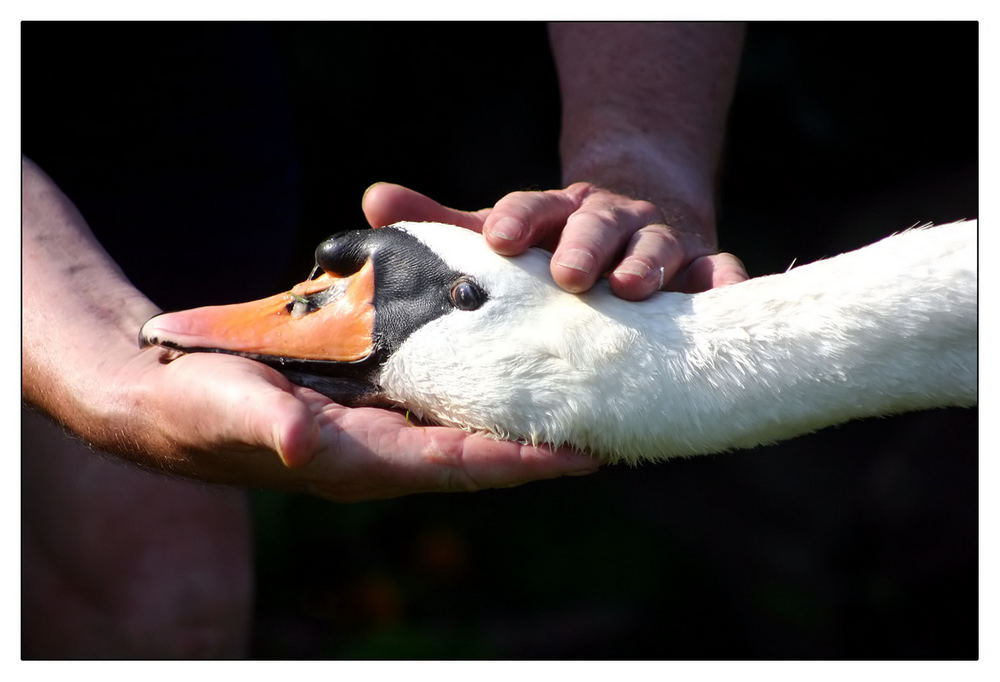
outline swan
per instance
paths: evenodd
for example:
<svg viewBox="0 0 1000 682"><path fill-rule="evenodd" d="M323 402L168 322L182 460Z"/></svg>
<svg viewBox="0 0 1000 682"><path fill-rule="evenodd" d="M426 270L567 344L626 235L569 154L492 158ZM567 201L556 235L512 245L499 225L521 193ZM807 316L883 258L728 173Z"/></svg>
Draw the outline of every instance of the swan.
<svg viewBox="0 0 1000 682"><path fill-rule="evenodd" d="M532 443L568 444L609 462L635 463L748 448L779 441L854 419L930 408L977 405L977 221L909 229L860 249L783 272L696 294L661 292L640 303L614 297L605 280L581 295L564 292L549 277L549 254L537 248L512 258L495 254L477 233L447 224L403 222L388 227L339 233L317 247L314 275L290 291L260 301L161 314L143 325L139 342L184 352L227 352L261 360L344 404L397 406L422 419Z"/></svg>

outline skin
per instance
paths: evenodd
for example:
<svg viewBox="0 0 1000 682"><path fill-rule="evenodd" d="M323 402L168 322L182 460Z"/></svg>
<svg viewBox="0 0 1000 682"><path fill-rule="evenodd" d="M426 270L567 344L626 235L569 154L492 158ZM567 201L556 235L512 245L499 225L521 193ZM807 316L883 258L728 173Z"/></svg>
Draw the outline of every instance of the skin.
<svg viewBox="0 0 1000 682"><path fill-rule="evenodd" d="M226 484L282 488L342 501L370 500L420 492L478 490L595 471L598 463L580 453L495 441L454 429L413 425L403 414L371 408L347 409L255 362L232 356L196 353L165 362L162 350L136 346L137 329L160 309L133 286L104 251L73 204L34 163L22 163L22 394L25 402L61 424L73 438L29 410L23 417L22 655L29 657L225 657L245 654L252 587L249 519L243 492ZM490 209L460 212L404 187L381 183L368 190L362 207L373 227L401 220L443 220L481 231L498 253L517 254L536 243L554 249L552 276L565 289L583 292L607 269L613 290L626 299L643 299L662 286L691 292L747 278L735 256L715 253L713 178L741 34L730 26L612 25L559 25L552 28L552 43L560 78L565 110L561 140L565 188L508 194ZM97 457L80 440L119 459Z"/></svg>
<svg viewBox="0 0 1000 682"><path fill-rule="evenodd" d="M503 255L515 255L536 244L553 251L551 271L555 282L570 292L586 291L606 271L613 292L628 300L642 300L660 289L694 292L747 280L745 266L733 254L717 253L714 200L715 173L743 35L742 26L731 24L559 24L550 27L552 48L560 78L563 112L560 146L565 188L539 192L514 192L503 197L492 207L470 212L449 208L406 187L381 182L368 188L361 206L373 228L404 220L430 220L457 224L483 233L490 246Z"/></svg>
<svg viewBox="0 0 1000 682"><path fill-rule="evenodd" d="M371 500L422 492L470 491L596 471L597 462L580 453L497 441L451 428L414 426L403 414L374 408L347 409L314 392L291 384L279 373L252 360L216 354L191 354L165 364L158 348L139 349L136 337L142 323L160 310L134 288L102 249L71 202L33 162L22 161L22 395L27 403L56 419L85 444L29 410L22 417L22 596L22 653L25 657L210 658L242 656L247 650L252 589L250 523L244 491L195 481L281 488L343 501ZM95 455L86 444L161 475Z"/></svg>
<svg viewBox="0 0 1000 682"><path fill-rule="evenodd" d="M346 409L313 391L291 384L277 371L240 357L212 354L191 354L163 363L161 349L139 349L136 338L140 325L160 310L133 287L97 243L77 210L42 171L27 159L23 164L24 247L23 359L24 397L93 445L151 468L213 482L247 485L273 485L348 501L387 497L414 492L465 490L513 485L535 479L596 469L591 459L569 451L533 448L513 443L497 443L453 428L410 428L402 415L380 409Z"/></svg>

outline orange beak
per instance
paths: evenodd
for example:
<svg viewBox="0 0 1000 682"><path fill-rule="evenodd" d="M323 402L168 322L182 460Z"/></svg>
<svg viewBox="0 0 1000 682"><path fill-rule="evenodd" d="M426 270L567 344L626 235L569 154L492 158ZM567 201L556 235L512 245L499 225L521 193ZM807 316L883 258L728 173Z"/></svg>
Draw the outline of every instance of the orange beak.
<svg viewBox="0 0 1000 682"><path fill-rule="evenodd" d="M248 303L205 307L158 315L147 322L139 333L141 345L160 345L184 351L222 351L254 357L343 362L356 362L369 357L373 353L374 307L374 267L369 259L357 273L343 278L327 274L296 285L291 291Z"/></svg>

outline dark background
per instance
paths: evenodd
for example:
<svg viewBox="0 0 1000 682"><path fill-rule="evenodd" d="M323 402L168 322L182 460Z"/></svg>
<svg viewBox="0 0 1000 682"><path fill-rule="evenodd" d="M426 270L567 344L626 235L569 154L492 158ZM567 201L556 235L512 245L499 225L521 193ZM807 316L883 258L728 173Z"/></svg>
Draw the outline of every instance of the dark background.
<svg viewBox="0 0 1000 682"><path fill-rule="evenodd" d="M800 658L975 658L977 654L977 410L943 410L851 424L764 449L635 468L607 467L600 474L469 495L427 495L352 505L256 490L258 590L252 655L257 657ZM273 294L308 273L314 244L331 232L365 224L358 204L364 188L378 179L400 182L460 208L481 208L511 190L558 186L558 98L544 27L537 24L23 24L23 147L76 201L95 231L136 284L166 309ZM720 241L760 275L857 247L912 224L977 216L978 27L975 23L751 24L720 179Z"/></svg>

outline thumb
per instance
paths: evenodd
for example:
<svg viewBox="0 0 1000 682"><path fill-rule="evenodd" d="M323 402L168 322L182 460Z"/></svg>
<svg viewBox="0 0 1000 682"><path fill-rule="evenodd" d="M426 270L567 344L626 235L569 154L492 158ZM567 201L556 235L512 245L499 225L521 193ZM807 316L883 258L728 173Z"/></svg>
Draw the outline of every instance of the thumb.
<svg viewBox="0 0 1000 682"><path fill-rule="evenodd" d="M362 198L362 210L370 225L377 228L404 220L443 222L456 225L480 232L489 209L469 212L447 207L420 193L397 184L380 182L372 185L366 190Z"/></svg>
<svg viewBox="0 0 1000 682"><path fill-rule="evenodd" d="M244 417L246 419L245 428L257 445L275 452L287 468L296 468L305 465L315 456L319 445L319 426L309 406L290 393L276 388L260 399L247 402Z"/></svg>

